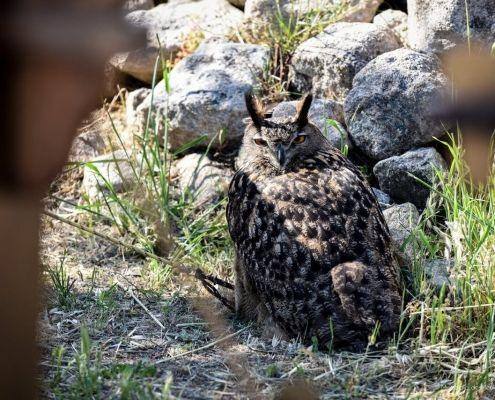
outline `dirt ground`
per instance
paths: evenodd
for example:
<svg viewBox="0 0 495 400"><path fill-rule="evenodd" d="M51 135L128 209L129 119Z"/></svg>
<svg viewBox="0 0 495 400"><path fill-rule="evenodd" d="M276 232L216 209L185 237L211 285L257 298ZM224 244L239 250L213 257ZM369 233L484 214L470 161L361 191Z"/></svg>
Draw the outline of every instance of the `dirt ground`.
<svg viewBox="0 0 495 400"><path fill-rule="evenodd" d="M43 394L43 398L78 398L81 370L76 357L81 354L81 326L87 327L92 346L87 368L94 368L102 383L93 398L123 398L123 372L126 366L132 366L131 382L136 388L147 386L156 398L162 398L165 384L169 398L194 399L226 399L271 398L292 381L301 386L304 379L322 399L374 399L431 398L444 384L430 369L428 359L433 353L412 357L393 348L360 354L318 352L295 341L287 342L275 338L263 339L256 327L235 319L217 300L205 292L199 300L196 288L173 272L166 289L160 292L150 289L149 261L100 238L92 236L66 224L45 217L42 239L42 262L45 269L56 268L62 261L72 283L71 291L74 297L70 307L64 309L58 306L56 292L44 274L46 307L42 311L40 337ZM58 214L74 219L75 211L66 205L56 208ZM102 225L92 228L112 234L112 227ZM62 346L65 350L59 360L55 354ZM149 398L137 393L127 398ZM209 312L208 323L203 317Z"/></svg>

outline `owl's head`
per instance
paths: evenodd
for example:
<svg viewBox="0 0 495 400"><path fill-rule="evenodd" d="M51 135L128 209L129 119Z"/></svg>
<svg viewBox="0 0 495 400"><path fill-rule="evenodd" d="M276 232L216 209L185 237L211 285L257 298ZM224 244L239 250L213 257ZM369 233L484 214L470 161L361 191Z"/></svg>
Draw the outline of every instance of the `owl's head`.
<svg viewBox="0 0 495 400"><path fill-rule="evenodd" d="M275 173L282 173L296 166L298 162L311 157L326 144L326 140L319 130L308 121L308 114L312 101L312 94L307 94L299 101L295 117L288 119L267 119L259 102L250 91L245 94L246 105L251 120L246 129L239 158L239 167L244 168L249 167L254 169L261 168L270 169Z"/></svg>

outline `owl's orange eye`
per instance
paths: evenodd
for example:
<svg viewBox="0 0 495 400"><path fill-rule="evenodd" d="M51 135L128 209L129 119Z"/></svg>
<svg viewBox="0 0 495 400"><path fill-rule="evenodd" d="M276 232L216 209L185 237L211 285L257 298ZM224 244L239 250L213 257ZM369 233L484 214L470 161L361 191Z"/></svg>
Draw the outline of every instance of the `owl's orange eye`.
<svg viewBox="0 0 495 400"><path fill-rule="evenodd" d="M294 138L293 142L296 144L302 144L306 139L306 135L299 135L295 138Z"/></svg>
<svg viewBox="0 0 495 400"><path fill-rule="evenodd" d="M257 137L259 138L254 138L254 141L257 145L262 146L266 146L267 144L267 143L264 139Z"/></svg>

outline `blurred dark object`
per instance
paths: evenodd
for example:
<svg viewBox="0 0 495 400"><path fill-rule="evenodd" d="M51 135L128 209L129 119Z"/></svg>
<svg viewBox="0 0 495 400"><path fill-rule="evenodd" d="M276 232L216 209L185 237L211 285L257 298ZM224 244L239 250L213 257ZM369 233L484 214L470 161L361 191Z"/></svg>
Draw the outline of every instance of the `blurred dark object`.
<svg viewBox="0 0 495 400"><path fill-rule="evenodd" d="M407 0L384 0L378 11L382 11L388 9L392 9L399 10L403 11L407 13Z"/></svg>
<svg viewBox="0 0 495 400"><path fill-rule="evenodd" d="M3 113L0 141L0 370L0 399L31 399L37 397L36 383L37 357L35 338L37 315L39 308L39 279L38 250L40 200L51 181L64 164L73 137L80 122L97 103L102 86L105 61L115 52L138 47L141 43L141 33L129 30L118 10L119 2L98 0L58 1L54 0L49 2L33 1L4 2L0 6L0 11L3 19L0 25L0 49L2 65L0 101Z"/></svg>
<svg viewBox="0 0 495 400"><path fill-rule="evenodd" d="M485 181L491 169L493 158L491 142L495 127L495 58L477 46L471 45L470 48L459 49L447 54L444 58L445 73L451 79L453 90L451 99L433 110L433 116L449 123L456 123L462 136L462 142L464 150L464 158L470 168L473 180L476 184Z"/></svg>

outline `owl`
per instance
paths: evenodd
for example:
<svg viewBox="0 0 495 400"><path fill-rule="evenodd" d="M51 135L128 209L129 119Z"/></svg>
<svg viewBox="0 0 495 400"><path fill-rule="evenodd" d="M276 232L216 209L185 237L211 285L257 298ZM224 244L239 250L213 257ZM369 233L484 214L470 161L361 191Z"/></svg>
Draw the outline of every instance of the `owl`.
<svg viewBox="0 0 495 400"><path fill-rule="evenodd" d="M397 330L401 308L401 294L397 263L393 255L388 229L374 194L359 169L330 144L321 132L307 119L312 97L309 93L298 104L296 116L289 119L266 119L257 99L250 93L246 93L246 104L250 117L237 162L238 168L230 184L227 211L228 228L235 247L235 310L238 315L258 322L287 338L298 338L304 342L314 342L315 338L321 346L336 346L359 349L366 345L372 332L383 338L391 336Z"/></svg>

